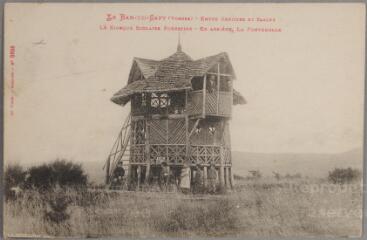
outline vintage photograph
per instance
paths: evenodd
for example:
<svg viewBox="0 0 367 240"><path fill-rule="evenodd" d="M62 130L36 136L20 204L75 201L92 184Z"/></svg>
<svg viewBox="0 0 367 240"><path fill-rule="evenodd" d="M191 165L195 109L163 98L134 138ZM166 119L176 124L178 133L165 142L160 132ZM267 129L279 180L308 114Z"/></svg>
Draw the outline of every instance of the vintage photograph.
<svg viewBox="0 0 367 240"><path fill-rule="evenodd" d="M9 239L22 237L34 239L54 237L99 238L160 238L237 237L360 237L362 233L363 205L363 172L365 68L365 5L357 3L269 4L150 3L9 3L5 5L4 32L4 200L3 204L4 238Z"/></svg>

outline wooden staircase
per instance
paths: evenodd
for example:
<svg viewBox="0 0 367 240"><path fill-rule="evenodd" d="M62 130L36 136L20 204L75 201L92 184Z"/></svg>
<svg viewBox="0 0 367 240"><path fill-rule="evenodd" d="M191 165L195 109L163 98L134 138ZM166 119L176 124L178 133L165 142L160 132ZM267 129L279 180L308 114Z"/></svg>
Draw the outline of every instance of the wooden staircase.
<svg viewBox="0 0 367 240"><path fill-rule="evenodd" d="M131 116L130 113L124 122L122 127L120 131L108 156L105 164L102 168L106 170L106 177L105 181L107 185L111 182L113 175L113 173L118 163L119 162L123 162L123 166L129 165L128 164L130 160L130 134Z"/></svg>

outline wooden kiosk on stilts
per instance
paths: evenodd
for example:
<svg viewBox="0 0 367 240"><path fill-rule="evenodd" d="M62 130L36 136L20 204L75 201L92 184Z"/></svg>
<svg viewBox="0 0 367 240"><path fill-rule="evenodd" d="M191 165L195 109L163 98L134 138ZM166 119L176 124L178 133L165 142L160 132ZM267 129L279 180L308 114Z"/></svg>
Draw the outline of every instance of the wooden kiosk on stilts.
<svg viewBox="0 0 367 240"><path fill-rule="evenodd" d="M245 104L245 99L232 87L235 74L227 54L223 52L216 55L194 60L183 51L179 42L174 54L162 60L154 60L138 58L134 58L126 86L112 96L112 102L122 106L131 103L131 113L125 121L116 141L106 162L106 184L110 183L113 172L118 162L124 162L124 166L127 167L128 185L140 186L158 176L162 162L166 162L173 173L178 173L183 166L193 167L200 165L203 169L204 185L207 181L207 166L214 164L218 174L219 184L224 187L233 187L233 181L229 122L232 112L232 105Z"/></svg>

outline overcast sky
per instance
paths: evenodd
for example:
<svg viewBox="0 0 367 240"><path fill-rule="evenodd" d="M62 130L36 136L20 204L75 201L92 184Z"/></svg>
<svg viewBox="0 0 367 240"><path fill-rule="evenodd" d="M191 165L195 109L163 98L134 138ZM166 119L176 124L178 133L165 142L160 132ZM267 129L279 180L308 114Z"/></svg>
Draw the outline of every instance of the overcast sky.
<svg viewBox="0 0 367 240"><path fill-rule="evenodd" d="M133 57L161 59L175 53L177 44L177 32L162 32L148 31L140 32L100 31L99 26L104 23L106 13L141 15L152 14L199 17L204 16L265 17L275 18L277 22L250 25L256 27L279 27L283 31L279 33L186 32L181 34L183 51L195 59L223 52L228 53L237 76L233 87L247 99L248 104L235 106L231 123L232 146L234 150L250 152L301 152L334 153L362 147L363 133L364 51L364 4L314 4L218 5L166 5L152 4L148 6L120 4L30 4L26 5L12 4L7 7L5 45L5 121L5 160L24 163L49 161L59 157L69 158L79 162L98 161L104 162L130 107L121 107L111 102L110 97L126 84ZM10 73L8 53L10 44L16 47L15 67L14 116L9 116L10 82Z"/></svg>

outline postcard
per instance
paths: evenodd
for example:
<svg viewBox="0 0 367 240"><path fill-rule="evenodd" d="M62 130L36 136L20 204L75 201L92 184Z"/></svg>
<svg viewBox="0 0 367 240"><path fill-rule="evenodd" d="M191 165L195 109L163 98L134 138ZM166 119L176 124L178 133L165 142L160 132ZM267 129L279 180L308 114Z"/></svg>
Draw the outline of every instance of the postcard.
<svg viewBox="0 0 367 240"><path fill-rule="evenodd" d="M4 193L4 238L75 237L79 238L174 237L239 237L360 237L362 233L363 205L363 170L365 35L365 3L269 3L265 4L223 3L7 3L5 7L4 30Z"/></svg>

